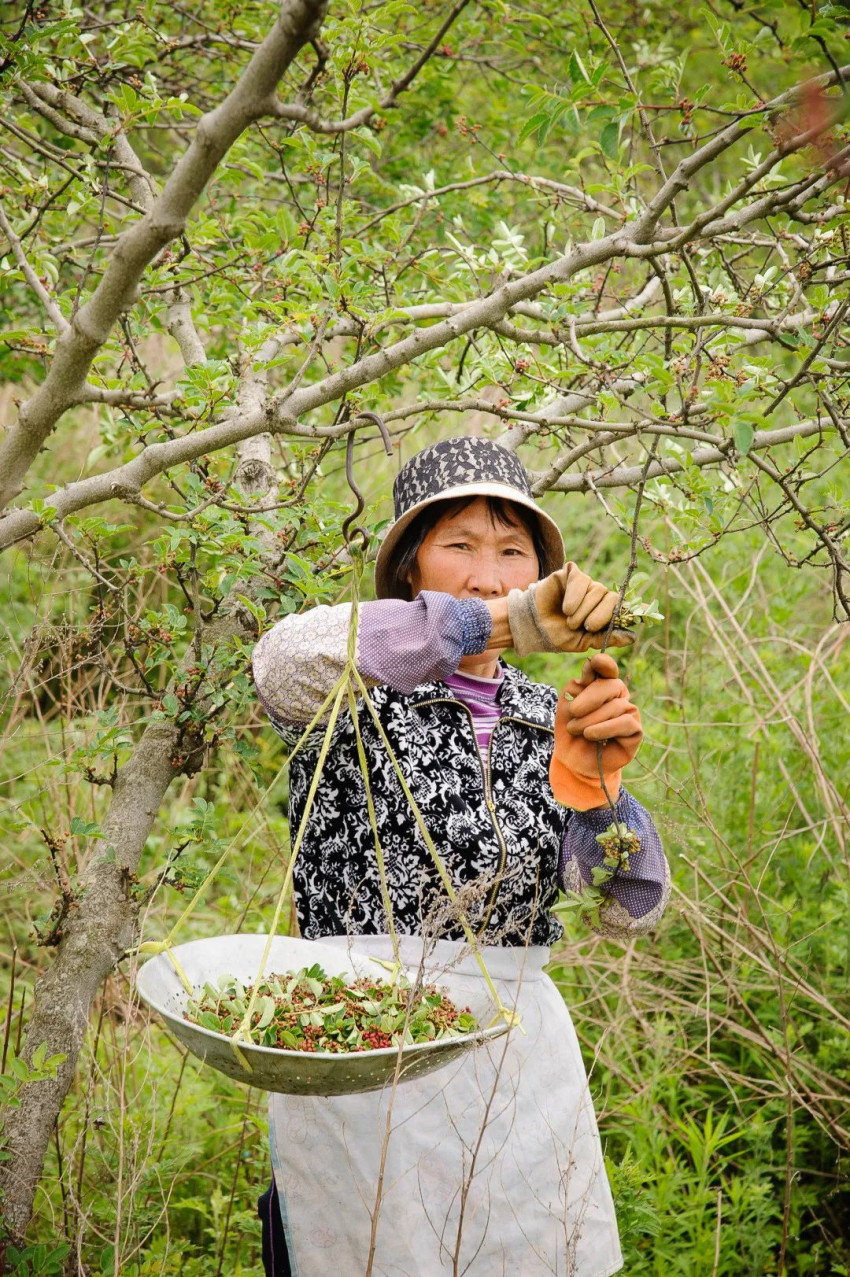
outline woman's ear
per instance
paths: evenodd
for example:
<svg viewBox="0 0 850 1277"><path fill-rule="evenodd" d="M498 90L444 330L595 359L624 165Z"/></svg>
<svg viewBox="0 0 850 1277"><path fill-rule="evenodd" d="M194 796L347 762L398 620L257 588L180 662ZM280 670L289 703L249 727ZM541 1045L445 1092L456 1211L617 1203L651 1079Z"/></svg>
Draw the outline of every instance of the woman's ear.
<svg viewBox="0 0 850 1277"><path fill-rule="evenodd" d="M418 590L416 587L416 578L419 574L415 559L399 577L399 581L406 587L407 593L407 600L410 601L414 599Z"/></svg>

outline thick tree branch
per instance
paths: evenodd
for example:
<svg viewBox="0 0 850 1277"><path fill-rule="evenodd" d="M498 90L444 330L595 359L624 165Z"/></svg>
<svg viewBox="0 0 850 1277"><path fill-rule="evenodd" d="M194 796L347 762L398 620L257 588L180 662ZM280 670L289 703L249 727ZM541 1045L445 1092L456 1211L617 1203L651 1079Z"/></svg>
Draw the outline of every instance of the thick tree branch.
<svg viewBox="0 0 850 1277"><path fill-rule="evenodd" d="M66 409L79 397L94 356L106 340L120 314L132 304L143 271L163 246L182 232L191 211L225 153L251 122L260 116L277 83L304 43L316 34L325 10L324 0L285 0L272 32L258 49L229 96L216 108L198 121L194 138L146 215L119 238L105 273L89 301L76 313L67 332L60 338L48 375L36 394L20 410L18 422L10 428L0 449L0 509L20 492L27 470Z"/></svg>

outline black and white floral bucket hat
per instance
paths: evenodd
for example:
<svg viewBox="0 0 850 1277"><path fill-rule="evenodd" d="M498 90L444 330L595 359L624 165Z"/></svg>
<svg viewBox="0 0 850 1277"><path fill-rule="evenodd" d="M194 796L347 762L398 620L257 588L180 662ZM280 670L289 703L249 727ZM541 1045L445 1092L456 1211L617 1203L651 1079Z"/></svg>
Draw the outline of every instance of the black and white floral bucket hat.
<svg viewBox="0 0 850 1277"><path fill-rule="evenodd" d="M423 449L403 465L393 484L395 520L388 530L377 555L375 570L375 589L377 598L407 598L406 587L396 576L397 552L406 530L421 510L433 502L480 496L499 497L531 510L537 518L545 556L542 571L544 576L564 565L565 557L562 535L556 523L534 501L527 472L516 456L491 440L472 436L446 439Z"/></svg>

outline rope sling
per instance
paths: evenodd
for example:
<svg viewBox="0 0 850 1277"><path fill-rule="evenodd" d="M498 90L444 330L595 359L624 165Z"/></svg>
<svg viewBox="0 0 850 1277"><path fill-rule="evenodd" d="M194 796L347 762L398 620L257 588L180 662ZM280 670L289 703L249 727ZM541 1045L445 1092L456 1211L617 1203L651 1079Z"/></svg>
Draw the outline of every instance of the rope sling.
<svg viewBox="0 0 850 1277"><path fill-rule="evenodd" d="M287 757L246 816L243 823L162 941L144 940L133 952L144 955L166 954L186 992L192 997L195 991L175 952L174 938L200 902L233 851L243 846L254 829L251 819L263 808L269 793L330 710L302 814L254 983L241 1023L229 1039L234 1054L247 1073L254 1072L239 1044L251 1045L251 1019L286 899L292 886L294 871L340 712L346 702L354 729L359 767L363 777L369 822L372 832L382 898L394 960L391 964L372 959L389 969L394 984L402 972L400 950L356 702L358 691L381 739L428 852L476 960L496 1010L490 1026L500 1024L523 1031L518 1015L504 1004L487 969L479 941L462 906L444 862L428 830L355 661L359 612L360 586L368 537L365 529L351 526L363 507L363 496L353 479L352 462L354 430L348 436L346 474L357 499L357 508L343 523L343 534L352 561L351 590L351 609L346 662L341 675ZM378 424L388 450L389 440L383 421L374 413L360 413ZM362 545L354 545L358 535Z"/></svg>

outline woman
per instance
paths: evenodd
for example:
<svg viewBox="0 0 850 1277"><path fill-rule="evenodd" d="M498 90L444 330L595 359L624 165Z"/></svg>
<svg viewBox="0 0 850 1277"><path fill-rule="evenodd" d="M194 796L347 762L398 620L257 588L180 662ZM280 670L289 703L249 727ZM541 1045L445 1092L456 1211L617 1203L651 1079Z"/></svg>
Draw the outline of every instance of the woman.
<svg viewBox="0 0 850 1277"><path fill-rule="evenodd" d="M486 439L442 440L407 461L394 482L395 518L376 559L376 600L359 607L356 661L391 746L483 947L484 958L504 1000L518 1009L524 1027L397 1091L317 1100L272 1095L270 1125L275 1184L262 1201L269 1272L339 1273L552 1273L604 1277L623 1265L586 1075L569 1013L542 967L563 930L551 912L560 887L579 891L603 860L596 838L614 819L598 776L597 741L602 741L605 787L616 803L616 817L638 834L642 848L608 885L601 927L613 933L646 932L666 905L670 875L651 817L619 782L641 740L640 717L610 655L596 654L560 696L499 661L503 650L580 652L602 646L618 597L565 560L561 533L533 500L527 475L516 457ZM295 903L303 937L347 943L388 958L387 925L353 723L340 714L295 869ZM423 952L474 980L475 969L368 707L358 701L358 722L367 761L392 908L405 960L415 963ZM293 746L341 674L348 648L350 604L285 618L262 637L253 655L256 689L275 729ZM290 821L297 828L325 731L320 725L295 757L290 773ZM632 636L614 629L609 643L624 646Z"/></svg>

